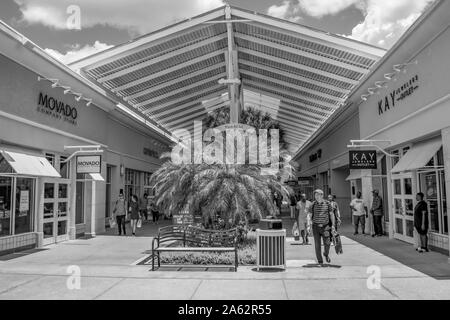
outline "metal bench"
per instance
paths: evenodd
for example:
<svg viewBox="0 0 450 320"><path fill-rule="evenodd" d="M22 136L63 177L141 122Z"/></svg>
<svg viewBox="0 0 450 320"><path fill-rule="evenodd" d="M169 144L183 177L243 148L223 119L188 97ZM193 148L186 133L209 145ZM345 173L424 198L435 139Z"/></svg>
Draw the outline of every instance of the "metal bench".
<svg viewBox="0 0 450 320"><path fill-rule="evenodd" d="M237 241L237 230L235 229L224 231L207 230L191 226L181 225L173 225L160 228L158 232L158 236L153 239L152 244L152 271L155 271L155 259L157 258L159 268L161 264L160 261L160 252L234 252L235 258L235 262L234 271L237 271L238 264Z"/></svg>

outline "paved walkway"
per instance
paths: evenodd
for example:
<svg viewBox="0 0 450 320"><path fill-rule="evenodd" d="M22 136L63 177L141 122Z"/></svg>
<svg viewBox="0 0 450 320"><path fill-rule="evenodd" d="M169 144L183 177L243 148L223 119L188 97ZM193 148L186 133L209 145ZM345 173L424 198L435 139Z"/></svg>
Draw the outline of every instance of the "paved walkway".
<svg viewBox="0 0 450 320"><path fill-rule="evenodd" d="M332 266L327 268L315 267L313 246L297 246L289 237L287 253L288 261L288 271L270 273L253 271L253 267L240 266L238 272L200 271L194 269L177 272L169 271L149 272L149 266L135 264L148 256L151 240L151 236L125 237L112 236L112 231L92 239L81 239L47 247L43 250L34 250L24 253L3 257L0 261L0 299L178 299L266 299L270 300L289 299L450 299L450 280L438 280L344 236L344 255L340 256L332 255ZM77 283L71 275L74 270L80 270L80 289L68 289ZM372 281L374 272L381 276L381 285L377 288L377 281ZM156 230L156 226L146 225L142 233L146 230ZM70 266L77 266L73 270Z"/></svg>

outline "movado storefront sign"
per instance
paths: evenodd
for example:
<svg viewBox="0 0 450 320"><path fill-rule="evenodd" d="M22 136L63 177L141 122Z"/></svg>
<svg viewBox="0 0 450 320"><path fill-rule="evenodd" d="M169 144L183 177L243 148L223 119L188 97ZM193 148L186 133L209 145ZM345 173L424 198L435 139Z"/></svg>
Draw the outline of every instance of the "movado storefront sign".
<svg viewBox="0 0 450 320"><path fill-rule="evenodd" d="M101 155L94 155L92 156L77 156L76 167L76 172L82 174L98 173L99 175L101 172L101 161L102 163Z"/></svg>
<svg viewBox="0 0 450 320"><path fill-rule="evenodd" d="M365 169L377 169L377 151L350 151L349 155L350 159L349 160L349 164L350 170Z"/></svg>
<svg viewBox="0 0 450 320"><path fill-rule="evenodd" d="M78 112L76 108L69 105L62 101L60 101L49 95L39 92L37 111L59 121L63 121L71 124L76 126L77 124Z"/></svg>

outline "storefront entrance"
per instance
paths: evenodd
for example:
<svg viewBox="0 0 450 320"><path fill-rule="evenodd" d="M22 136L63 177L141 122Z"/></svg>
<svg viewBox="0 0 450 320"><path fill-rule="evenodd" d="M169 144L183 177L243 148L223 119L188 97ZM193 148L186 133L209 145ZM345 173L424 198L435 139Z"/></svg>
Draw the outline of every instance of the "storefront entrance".
<svg viewBox="0 0 450 320"><path fill-rule="evenodd" d="M394 238L410 243L414 243L414 201L414 195L412 175L410 174L406 174L404 175L396 175L392 177L393 191L394 219L393 223L394 227Z"/></svg>
<svg viewBox="0 0 450 320"><path fill-rule="evenodd" d="M49 179L44 181L43 186L43 235L44 233L43 246L68 240L68 227L69 205L69 197L70 193L68 180Z"/></svg>

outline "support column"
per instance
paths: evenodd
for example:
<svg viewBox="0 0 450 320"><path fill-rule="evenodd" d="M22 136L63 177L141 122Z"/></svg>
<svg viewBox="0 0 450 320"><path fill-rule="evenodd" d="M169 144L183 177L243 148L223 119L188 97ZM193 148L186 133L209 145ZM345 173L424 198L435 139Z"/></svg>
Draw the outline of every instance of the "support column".
<svg viewBox="0 0 450 320"><path fill-rule="evenodd" d="M230 123L239 123L240 119L241 108L240 97L240 90L239 83L240 85L238 66L238 56L234 40L234 35L232 19L231 14L231 8L228 4L225 8L225 19L231 22L226 23L227 27L228 45L228 52L224 55L226 55L226 63L228 79L230 104Z"/></svg>
<svg viewBox="0 0 450 320"><path fill-rule="evenodd" d="M70 160L69 166L70 176L70 195L69 200L70 198L69 208L68 231L69 240L75 240L76 238L76 182L77 178L76 169L76 160Z"/></svg>
<svg viewBox="0 0 450 320"><path fill-rule="evenodd" d="M371 170L362 170L362 196L366 203L369 215L369 217L366 222L365 232L370 235L373 230L371 230L371 226L373 226L373 221L371 213L370 215L370 211L372 204L372 199L373 183L371 175L372 174Z"/></svg>

